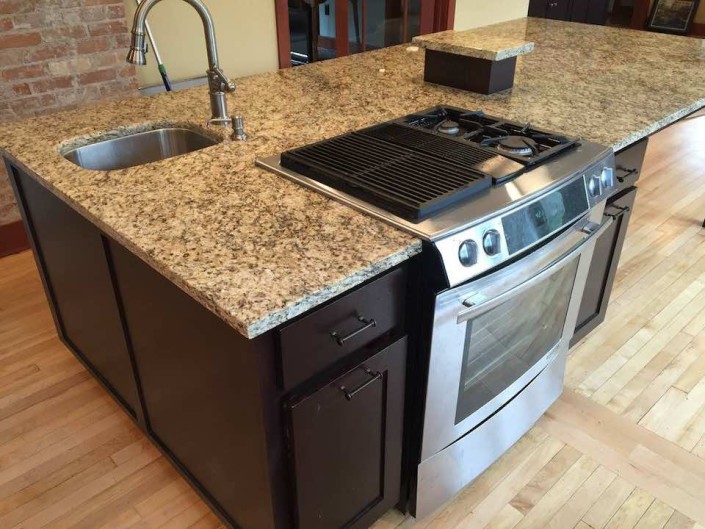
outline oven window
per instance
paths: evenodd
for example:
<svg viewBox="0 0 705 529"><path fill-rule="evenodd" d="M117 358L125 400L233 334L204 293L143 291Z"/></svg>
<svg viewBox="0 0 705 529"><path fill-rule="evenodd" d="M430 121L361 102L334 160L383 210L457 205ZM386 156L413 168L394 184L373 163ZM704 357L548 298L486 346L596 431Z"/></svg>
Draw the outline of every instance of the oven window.
<svg viewBox="0 0 705 529"><path fill-rule="evenodd" d="M482 407L520 378L558 344L562 335L579 260L577 259L550 276L503 303L467 322L462 370L456 414L456 425Z"/></svg>

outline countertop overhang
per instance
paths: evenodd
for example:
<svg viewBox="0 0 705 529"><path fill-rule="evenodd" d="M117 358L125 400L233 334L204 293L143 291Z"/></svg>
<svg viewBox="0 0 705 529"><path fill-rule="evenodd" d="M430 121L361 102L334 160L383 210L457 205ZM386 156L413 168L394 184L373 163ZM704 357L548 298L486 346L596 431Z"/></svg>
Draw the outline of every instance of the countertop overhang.
<svg viewBox="0 0 705 529"><path fill-rule="evenodd" d="M250 339L261 334L421 252L421 243L413 237L254 166L255 159L439 104L450 104L540 126L620 149L705 106L705 47L702 40L621 29L528 18L481 28L502 38L508 35L536 44L533 53L519 57L513 90L484 96L423 83L423 49L399 46L307 66L239 79L237 91L229 97L230 109L245 116L248 142L228 141L184 156L129 169L101 172L82 170L59 155L61 146L127 127L147 130L167 123L202 127L210 112L206 87L97 105L0 126L0 150L82 214Z"/></svg>

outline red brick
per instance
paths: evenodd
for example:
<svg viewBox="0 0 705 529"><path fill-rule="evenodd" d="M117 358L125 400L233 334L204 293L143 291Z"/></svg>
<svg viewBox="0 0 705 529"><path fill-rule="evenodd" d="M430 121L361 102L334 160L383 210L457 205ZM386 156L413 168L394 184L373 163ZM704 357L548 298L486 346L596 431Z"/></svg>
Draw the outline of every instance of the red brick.
<svg viewBox="0 0 705 529"><path fill-rule="evenodd" d="M14 48L12 49L0 49L0 69L15 66L23 65L27 63L28 48Z"/></svg>
<svg viewBox="0 0 705 529"><path fill-rule="evenodd" d="M13 29L13 21L9 18L4 18L0 19L0 31L8 31L12 29Z"/></svg>
<svg viewBox="0 0 705 529"><path fill-rule="evenodd" d="M112 19L121 19L125 18L125 12L124 5L120 4L116 5L107 7L107 18Z"/></svg>
<svg viewBox="0 0 705 529"><path fill-rule="evenodd" d="M112 44L107 36L102 36L100 37L96 37L80 40L77 44L77 54L89 54L111 50L113 48Z"/></svg>
<svg viewBox="0 0 705 529"><path fill-rule="evenodd" d="M125 33L126 34L119 34L114 36L115 48L127 48L130 46L130 42L131 38L129 34Z"/></svg>
<svg viewBox="0 0 705 529"><path fill-rule="evenodd" d="M107 19L107 8L104 6L92 6L90 7L82 7L71 9L64 9L62 12L62 19L66 25L82 25L91 22L103 21Z"/></svg>
<svg viewBox="0 0 705 529"><path fill-rule="evenodd" d="M87 37L87 32L85 26L79 25L73 26L43 29L42 34L44 40L51 41L63 40L68 39L73 40Z"/></svg>
<svg viewBox="0 0 705 529"><path fill-rule="evenodd" d="M111 80L115 79L116 75L114 69L107 69L103 70L99 70L86 73L82 74L77 77L79 85L84 85L97 83Z"/></svg>
<svg viewBox="0 0 705 529"><path fill-rule="evenodd" d="M26 116L31 115L38 110L54 106L57 102L56 97L52 94L44 94L40 95L21 98L10 102L10 107L17 114L21 116Z"/></svg>
<svg viewBox="0 0 705 529"><path fill-rule="evenodd" d="M57 17L58 19L57 13L46 10L39 10L27 13L22 13L13 15L13 24L16 29L21 29L25 30L45 28L50 27L58 22Z"/></svg>
<svg viewBox="0 0 705 529"><path fill-rule="evenodd" d="M0 35L0 49L17 48L21 48L35 46L41 43L42 39L40 34L36 32L30 33L10 34Z"/></svg>
<svg viewBox="0 0 705 529"><path fill-rule="evenodd" d="M11 14L29 12L35 9L34 1L26 0L0 0L0 14Z"/></svg>
<svg viewBox="0 0 705 529"><path fill-rule="evenodd" d="M68 56L74 54L74 46L67 44L55 44L53 45L43 46L29 52L27 56L27 62L31 63L35 62L39 62L51 59Z"/></svg>
<svg viewBox="0 0 705 529"><path fill-rule="evenodd" d="M33 82L31 86L33 93L42 93L49 92L61 89L70 88L73 84L73 76L64 76L62 77L53 77Z"/></svg>
<svg viewBox="0 0 705 529"><path fill-rule="evenodd" d="M136 70L135 65L130 64L126 64L118 69L117 76L120 78L134 78L136 74Z"/></svg>
<svg viewBox="0 0 705 529"><path fill-rule="evenodd" d="M89 24L89 33L93 36L110 35L119 34L123 34L128 30L123 22L124 21L112 21L114 22L109 22L97 24Z"/></svg>
<svg viewBox="0 0 705 529"><path fill-rule="evenodd" d="M108 67L112 67L116 68L120 65L124 63L124 55L122 52L110 51L99 53L90 55L89 58L95 69L100 69Z"/></svg>
<svg viewBox="0 0 705 529"><path fill-rule="evenodd" d="M2 71L2 78L7 81L36 78L46 76L48 73L44 65L36 64L29 65L6 69L7 70Z"/></svg>
<svg viewBox="0 0 705 529"><path fill-rule="evenodd" d="M31 94L30 85L27 83L22 83L14 85L13 84L12 88L15 94L20 96L25 95L29 95Z"/></svg>

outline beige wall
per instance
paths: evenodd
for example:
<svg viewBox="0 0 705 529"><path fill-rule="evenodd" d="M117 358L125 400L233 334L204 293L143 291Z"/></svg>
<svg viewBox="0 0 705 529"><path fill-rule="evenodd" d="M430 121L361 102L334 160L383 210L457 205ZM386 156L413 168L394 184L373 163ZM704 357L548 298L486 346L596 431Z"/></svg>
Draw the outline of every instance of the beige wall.
<svg viewBox="0 0 705 529"><path fill-rule="evenodd" d="M455 30L462 30L501 22L518 18L525 17L528 11L529 0L457 0L454 27Z"/></svg>
<svg viewBox="0 0 705 529"><path fill-rule="evenodd" d="M221 67L229 76L236 77L278 69L275 5L274 0L204 0L215 21ZM204 76L207 65L205 45L201 20L195 10L183 1L165 0L155 6L150 13L148 19L154 33L159 50L172 80L180 80ZM140 86L148 86L162 83L152 53L147 56L148 65L136 68ZM130 22L136 8L136 0L125 0Z"/></svg>

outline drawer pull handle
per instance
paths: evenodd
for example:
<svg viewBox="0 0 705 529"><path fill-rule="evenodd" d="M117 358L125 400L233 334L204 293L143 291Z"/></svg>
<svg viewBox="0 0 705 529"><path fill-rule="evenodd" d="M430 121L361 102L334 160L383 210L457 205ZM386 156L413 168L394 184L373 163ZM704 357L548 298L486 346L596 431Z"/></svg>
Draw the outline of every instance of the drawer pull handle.
<svg viewBox="0 0 705 529"><path fill-rule="evenodd" d="M346 400L350 401L357 393L361 391L374 382L382 378L382 372L372 372L369 368L363 367L365 373L369 375L371 378L352 390L349 391L343 384L339 388L343 393L346 399Z"/></svg>
<svg viewBox="0 0 705 529"><path fill-rule="evenodd" d="M356 319L365 325L358 329L344 336L340 336L338 332L334 331L329 334L335 339L339 346L343 346L345 342L353 338L366 330L377 326L375 319L366 319L360 316Z"/></svg>
<svg viewBox="0 0 705 529"><path fill-rule="evenodd" d="M616 219L631 211L630 207L626 206L627 207L622 207L614 205L609 205L605 211L604 215Z"/></svg>

